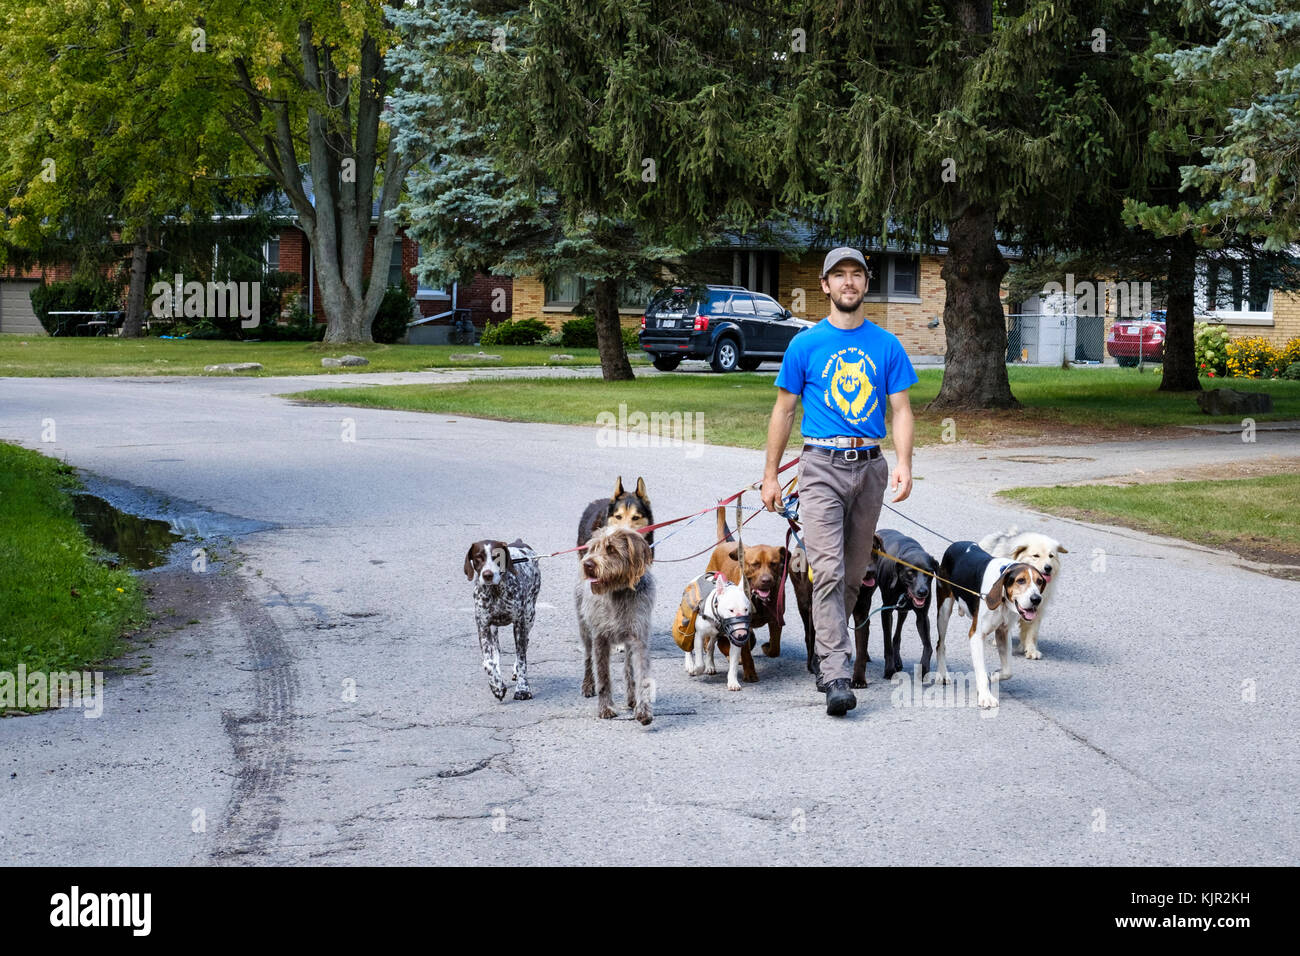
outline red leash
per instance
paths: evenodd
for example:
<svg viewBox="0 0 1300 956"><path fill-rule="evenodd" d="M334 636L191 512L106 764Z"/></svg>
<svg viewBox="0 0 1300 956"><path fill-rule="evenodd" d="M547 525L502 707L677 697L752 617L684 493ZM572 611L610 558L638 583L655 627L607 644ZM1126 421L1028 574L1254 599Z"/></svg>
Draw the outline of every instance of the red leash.
<svg viewBox="0 0 1300 956"><path fill-rule="evenodd" d="M651 531L697 517L724 506L736 500L747 490L754 489L753 484L712 505L708 506L696 512L636 529L643 535ZM548 558L587 549L586 544L544 555L538 555L539 558ZM710 551L723 541L719 541L703 550L686 558L668 560L656 563L673 563L688 560ZM797 464L801 458L796 457L778 469L778 475ZM747 524L760 513L756 512L743 522L742 526Z"/></svg>

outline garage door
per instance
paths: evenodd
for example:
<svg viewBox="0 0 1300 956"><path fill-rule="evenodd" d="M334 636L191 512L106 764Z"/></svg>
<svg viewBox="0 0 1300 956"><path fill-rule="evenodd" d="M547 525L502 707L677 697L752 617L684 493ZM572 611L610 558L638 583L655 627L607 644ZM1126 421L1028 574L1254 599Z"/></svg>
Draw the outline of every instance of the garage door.
<svg viewBox="0 0 1300 956"><path fill-rule="evenodd" d="M31 335L42 335L46 334L32 308L30 294L40 284L36 281L0 280L0 333L19 333Z"/></svg>

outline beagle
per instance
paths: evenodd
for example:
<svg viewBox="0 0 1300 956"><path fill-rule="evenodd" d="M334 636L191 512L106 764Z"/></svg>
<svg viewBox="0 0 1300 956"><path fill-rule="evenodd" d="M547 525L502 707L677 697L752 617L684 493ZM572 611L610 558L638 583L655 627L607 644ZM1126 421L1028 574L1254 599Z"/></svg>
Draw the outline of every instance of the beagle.
<svg viewBox="0 0 1300 956"><path fill-rule="evenodd" d="M1001 666L994 679L1006 681L1012 677L1009 629L1017 620L1031 622L1037 615L1046 581L1042 573L1029 564L996 558L971 541L959 541L949 546L940 562L939 579L936 583L938 676L943 684L951 683L946 666L945 639L948 622L955 605L960 615L968 612L972 619L969 637L980 708L997 707L998 701L990 691L984 660L984 640L996 636Z"/></svg>

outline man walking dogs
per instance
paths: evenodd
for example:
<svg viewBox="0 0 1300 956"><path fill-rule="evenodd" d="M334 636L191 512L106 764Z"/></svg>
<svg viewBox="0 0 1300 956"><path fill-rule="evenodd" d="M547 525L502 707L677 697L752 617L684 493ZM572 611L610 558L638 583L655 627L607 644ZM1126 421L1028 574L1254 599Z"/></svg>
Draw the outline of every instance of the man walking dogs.
<svg viewBox="0 0 1300 956"><path fill-rule="evenodd" d="M812 617L816 634L818 689L827 693L827 714L840 717L857 705L849 684L854 643L847 625L868 563L887 481L895 503L908 497L912 487L913 418L906 390L918 380L911 363L897 337L863 318L863 302L870 274L861 252L842 246L831 251L824 260L820 286L832 303L829 317L791 339L775 382L778 392L768 431L762 498L768 510L776 510L782 494L777 472L794 422L796 399L803 399L801 430L804 440L798 474L800 514L813 581ZM886 433L884 405L890 405L897 462L891 477L880 444Z"/></svg>

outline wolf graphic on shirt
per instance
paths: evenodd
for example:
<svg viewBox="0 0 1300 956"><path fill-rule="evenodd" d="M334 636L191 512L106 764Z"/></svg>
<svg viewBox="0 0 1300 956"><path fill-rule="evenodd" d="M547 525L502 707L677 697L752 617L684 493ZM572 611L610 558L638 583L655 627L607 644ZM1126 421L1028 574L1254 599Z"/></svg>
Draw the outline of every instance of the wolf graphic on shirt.
<svg viewBox="0 0 1300 956"><path fill-rule="evenodd" d="M833 404L849 422L860 421L874 391L866 369L869 359L864 355L859 361L846 361L842 353L835 357L835 365L830 377L830 385L823 395L828 406ZM867 415L876 407L873 403Z"/></svg>

